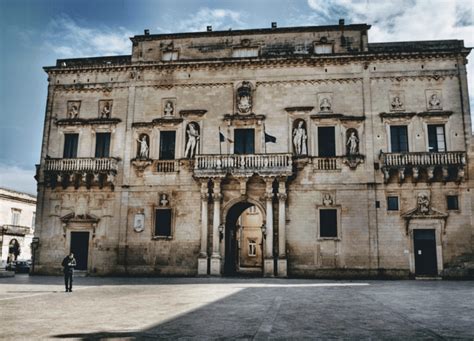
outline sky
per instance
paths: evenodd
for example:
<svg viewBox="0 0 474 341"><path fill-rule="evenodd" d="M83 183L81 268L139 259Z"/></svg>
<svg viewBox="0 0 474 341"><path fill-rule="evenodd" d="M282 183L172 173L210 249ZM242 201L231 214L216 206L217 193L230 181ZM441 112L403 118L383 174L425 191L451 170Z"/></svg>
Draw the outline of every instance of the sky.
<svg viewBox="0 0 474 341"><path fill-rule="evenodd" d="M265 28L277 21L278 27L337 24L340 17L344 18L346 24L365 23L372 25L369 34L369 42L376 42L447 39L463 39L467 47L474 47L474 0L231 0L154 0L0 0L0 186L36 194L35 164L39 163L47 90L47 76L41 67L55 65L55 59L128 54L132 53L129 37L142 34L144 29L149 29L151 34L171 32L205 31L207 25L212 25L214 30ZM474 104L474 58L471 54L468 67L471 108Z"/></svg>

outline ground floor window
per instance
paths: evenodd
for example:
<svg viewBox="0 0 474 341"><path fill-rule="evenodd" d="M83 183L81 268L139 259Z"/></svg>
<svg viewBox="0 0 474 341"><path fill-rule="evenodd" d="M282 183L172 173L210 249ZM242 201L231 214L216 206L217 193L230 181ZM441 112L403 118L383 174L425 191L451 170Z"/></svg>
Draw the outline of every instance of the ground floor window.
<svg viewBox="0 0 474 341"><path fill-rule="evenodd" d="M334 238L338 237L337 224L337 209L320 209L319 213L320 231L320 238Z"/></svg>
<svg viewBox="0 0 474 341"><path fill-rule="evenodd" d="M172 211L171 209L156 209L155 212L155 233L154 233L156 237L171 237L171 233Z"/></svg>

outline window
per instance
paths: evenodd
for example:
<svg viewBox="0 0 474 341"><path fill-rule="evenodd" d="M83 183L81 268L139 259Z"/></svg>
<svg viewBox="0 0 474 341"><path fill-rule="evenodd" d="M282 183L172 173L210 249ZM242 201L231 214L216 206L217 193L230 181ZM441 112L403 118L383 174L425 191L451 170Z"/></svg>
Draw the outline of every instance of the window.
<svg viewBox="0 0 474 341"><path fill-rule="evenodd" d="M450 210L457 210L459 209L458 196L456 195L448 195L447 198L447 209Z"/></svg>
<svg viewBox="0 0 474 341"><path fill-rule="evenodd" d="M34 212L33 211L32 218L32 226L31 224L32 229L35 229L36 213Z"/></svg>
<svg viewBox="0 0 474 341"><path fill-rule="evenodd" d="M444 125L428 125L428 144L429 146L428 151L431 152L445 152L446 150Z"/></svg>
<svg viewBox="0 0 474 341"><path fill-rule="evenodd" d="M335 139L335 127L318 127L318 156L323 157L332 157L336 156Z"/></svg>
<svg viewBox="0 0 474 341"><path fill-rule="evenodd" d="M248 256L253 257L257 256L256 255L256 241L254 240L249 240L248 243Z"/></svg>
<svg viewBox="0 0 474 341"><path fill-rule="evenodd" d="M170 209L156 209L155 214L155 236L160 237L170 237L171 235L171 216L172 210Z"/></svg>
<svg viewBox="0 0 474 341"><path fill-rule="evenodd" d="M332 44L318 44L317 46L316 44L314 50L315 54L329 54L333 52L333 48Z"/></svg>
<svg viewBox="0 0 474 341"><path fill-rule="evenodd" d="M111 134L109 133L97 133L96 136L96 146L95 157L98 158L102 158L109 157L110 143L110 138Z"/></svg>
<svg viewBox="0 0 474 341"><path fill-rule="evenodd" d="M254 146L254 129L234 129L234 154L254 154L255 151Z"/></svg>
<svg viewBox="0 0 474 341"><path fill-rule="evenodd" d="M256 206L251 206L247 209L247 213L250 214L257 214L257 211Z"/></svg>
<svg viewBox="0 0 474 341"><path fill-rule="evenodd" d="M237 58L254 57L258 57L258 52L259 52L258 48L235 48L232 53L232 57Z"/></svg>
<svg viewBox="0 0 474 341"><path fill-rule="evenodd" d="M176 51L169 51L167 52L163 52L162 55L162 61L173 61L178 60L178 52Z"/></svg>
<svg viewBox="0 0 474 341"><path fill-rule="evenodd" d="M21 211L20 209L12 208L11 213L12 211L12 217L11 224L14 225L18 226L20 223L20 219Z"/></svg>
<svg viewBox="0 0 474 341"><path fill-rule="evenodd" d="M64 145L63 158L77 158L78 140L79 134L65 134L65 140Z"/></svg>
<svg viewBox="0 0 474 341"><path fill-rule="evenodd" d="M333 238L337 237L337 209L320 209L319 212L320 218L319 216L320 228L320 238Z"/></svg>
<svg viewBox="0 0 474 341"><path fill-rule="evenodd" d="M390 128L391 142L391 152L396 153L400 153L407 152L409 151L408 144L408 139L407 126L391 126Z"/></svg>
<svg viewBox="0 0 474 341"><path fill-rule="evenodd" d="M161 131L160 134L160 153L159 158L162 160L174 160L175 158L175 142L176 132L174 131Z"/></svg>
<svg viewBox="0 0 474 341"><path fill-rule="evenodd" d="M399 209L398 197L396 196L388 196L387 199L387 210L392 211L398 211Z"/></svg>

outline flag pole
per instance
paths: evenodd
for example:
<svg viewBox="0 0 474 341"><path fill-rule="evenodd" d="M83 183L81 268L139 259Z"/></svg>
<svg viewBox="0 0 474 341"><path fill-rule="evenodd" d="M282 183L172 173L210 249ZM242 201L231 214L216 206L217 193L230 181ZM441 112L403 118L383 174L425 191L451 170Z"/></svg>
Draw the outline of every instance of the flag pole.
<svg viewBox="0 0 474 341"><path fill-rule="evenodd" d="M263 129L264 133L263 136L264 146L264 150L265 154L267 154L266 145L267 144L266 141L266 134L265 123L263 123Z"/></svg>
<svg viewBox="0 0 474 341"><path fill-rule="evenodd" d="M221 146L222 145L221 136L220 126L218 127L219 131L219 154L222 155Z"/></svg>

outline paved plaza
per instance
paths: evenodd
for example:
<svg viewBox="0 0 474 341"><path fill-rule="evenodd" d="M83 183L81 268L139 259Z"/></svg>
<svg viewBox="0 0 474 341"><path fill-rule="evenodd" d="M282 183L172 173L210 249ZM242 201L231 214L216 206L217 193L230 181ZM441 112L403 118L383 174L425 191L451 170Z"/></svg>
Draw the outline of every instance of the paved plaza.
<svg viewBox="0 0 474 341"><path fill-rule="evenodd" d="M3 339L153 339L309 339L474 339L474 281L365 281L297 280L238 278L110 278L76 277L73 293L65 293L61 277L46 277L19 275L13 278L0 278L0 331Z"/></svg>

